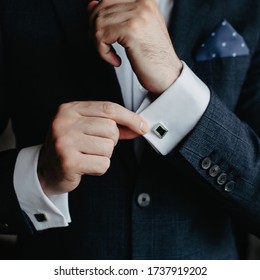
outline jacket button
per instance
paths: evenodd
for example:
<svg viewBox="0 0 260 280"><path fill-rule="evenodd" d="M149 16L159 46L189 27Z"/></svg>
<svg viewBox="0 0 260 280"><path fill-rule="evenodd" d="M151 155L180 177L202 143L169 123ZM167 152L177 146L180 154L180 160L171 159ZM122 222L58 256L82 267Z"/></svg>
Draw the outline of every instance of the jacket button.
<svg viewBox="0 0 260 280"><path fill-rule="evenodd" d="M226 192L230 192L234 190L235 186L235 182L233 181L229 181L228 184L227 182L224 188L224 189Z"/></svg>
<svg viewBox="0 0 260 280"><path fill-rule="evenodd" d="M220 172L221 171L219 166L217 165L213 165L209 170L209 175L212 177L216 177Z"/></svg>
<svg viewBox="0 0 260 280"><path fill-rule="evenodd" d="M227 179L227 174L225 173L221 173L217 179L217 181L218 185L222 185L226 183Z"/></svg>
<svg viewBox="0 0 260 280"><path fill-rule="evenodd" d="M210 157L205 157L207 158L204 158L201 164L201 167L205 170L209 169L209 167L210 167L212 162Z"/></svg>
<svg viewBox="0 0 260 280"><path fill-rule="evenodd" d="M8 230L9 226L7 223L0 223L0 231L2 231L6 232Z"/></svg>
<svg viewBox="0 0 260 280"><path fill-rule="evenodd" d="M140 194L139 194L137 198L137 202L140 207L146 207L150 204L151 198L150 200L150 195L146 193L142 193Z"/></svg>

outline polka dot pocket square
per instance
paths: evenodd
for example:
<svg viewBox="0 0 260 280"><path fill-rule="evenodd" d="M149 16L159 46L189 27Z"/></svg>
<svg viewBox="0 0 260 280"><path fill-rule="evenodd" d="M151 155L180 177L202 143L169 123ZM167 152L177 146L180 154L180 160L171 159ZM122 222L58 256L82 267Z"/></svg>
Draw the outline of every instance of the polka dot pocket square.
<svg viewBox="0 0 260 280"><path fill-rule="evenodd" d="M233 57L245 55L249 55L249 49L246 43L241 35L225 20L223 20L210 35L208 39L201 45L195 57L196 61L201 61L212 60L221 57Z"/></svg>

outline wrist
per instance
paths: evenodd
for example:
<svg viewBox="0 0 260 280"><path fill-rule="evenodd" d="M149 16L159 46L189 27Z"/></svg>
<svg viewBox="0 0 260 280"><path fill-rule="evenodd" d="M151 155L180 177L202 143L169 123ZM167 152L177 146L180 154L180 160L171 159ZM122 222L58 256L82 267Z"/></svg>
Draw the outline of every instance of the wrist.
<svg viewBox="0 0 260 280"><path fill-rule="evenodd" d="M160 88L158 91L159 92L150 92L155 98L159 96L164 92L178 79L182 72L183 68L183 63L178 59L173 65L169 72L168 70L167 73L167 75L165 76Z"/></svg>

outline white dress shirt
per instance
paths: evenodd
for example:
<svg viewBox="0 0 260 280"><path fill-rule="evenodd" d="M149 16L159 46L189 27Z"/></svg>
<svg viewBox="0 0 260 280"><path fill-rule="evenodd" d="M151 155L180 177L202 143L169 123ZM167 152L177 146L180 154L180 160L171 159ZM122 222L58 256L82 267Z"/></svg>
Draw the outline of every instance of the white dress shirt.
<svg viewBox="0 0 260 280"><path fill-rule="evenodd" d="M122 93L125 107L142 115L147 122L150 130L143 136L157 152L166 155L193 129L205 111L210 99L210 93L208 87L191 71L187 65L183 61L183 69L181 74L177 80L159 97L151 103L146 96L147 92L140 84L136 76L132 70L129 62L126 57L125 51L119 44L113 44L117 52L121 57L122 61L121 66L115 69ZM54 227L62 227L66 226L71 222L68 204L68 194L56 195L47 197L43 192L37 176L37 165L39 153L41 145L31 147L22 149L19 154L16 163L14 174L14 187L21 207L31 220L37 230L42 230ZM168 24L173 5L173 0L157 0L160 10L165 19ZM167 130L163 138L159 137L154 131L155 125L163 125ZM45 214L46 221L38 221L35 214Z"/></svg>

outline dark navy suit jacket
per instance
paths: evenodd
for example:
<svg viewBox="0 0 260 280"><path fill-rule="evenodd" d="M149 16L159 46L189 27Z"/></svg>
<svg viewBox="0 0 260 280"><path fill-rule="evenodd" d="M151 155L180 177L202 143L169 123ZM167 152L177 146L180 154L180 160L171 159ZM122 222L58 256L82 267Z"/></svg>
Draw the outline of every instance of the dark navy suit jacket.
<svg viewBox="0 0 260 280"><path fill-rule="evenodd" d="M209 87L211 94L210 102L198 125L166 156L159 155L146 143L141 163L136 162L131 141L120 141L115 149L108 172L100 177L84 176L79 187L68 195L72 220L69 227L51 229L36 233L30 221L21 210L13 188L13 172L17 155L21 148L43 143L47 130L59 104L74 100L109 100L123 104L120 88L113 68L101 60L88 38L86 6L87 0L0 0L1 32L0 129L4 129L9 118L11 118L16 139L17 149L0 152L0 234L18 234L16 258L33 259L225 259L236 259L240 257L241 233L250 233L260 236L260 47L260 2L256 0L205 1L201 0L175 0L174 8L169 29L177 54ZM221 58L200 62L194 59L201 44L224 18L243 36L250 50L249 55ZM151 200L147 207L140 207L136 199L140 193L149 193ZM227 182L221 186L218 179L223 172L227 175ZM221 171L217 176L212 176L215 167Z"/></svg>

